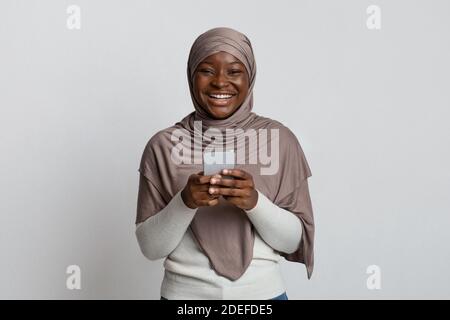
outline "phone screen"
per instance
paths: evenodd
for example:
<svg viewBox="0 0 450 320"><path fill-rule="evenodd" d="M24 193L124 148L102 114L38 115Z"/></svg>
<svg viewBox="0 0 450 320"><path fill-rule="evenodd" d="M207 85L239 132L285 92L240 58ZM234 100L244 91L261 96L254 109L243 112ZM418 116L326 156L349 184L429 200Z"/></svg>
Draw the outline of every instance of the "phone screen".
<svg viewBox="0 0 450 320"><path fill-rule="evenodd" d="M221 170L226 169L233 169L235 166L235 155L234 150L229 150L224 152L223 151L205 152L204 151L203 158L204 175L209 175L220 174ZM234 177L228 176L222 176L225 178L232 178Z"/></svg>

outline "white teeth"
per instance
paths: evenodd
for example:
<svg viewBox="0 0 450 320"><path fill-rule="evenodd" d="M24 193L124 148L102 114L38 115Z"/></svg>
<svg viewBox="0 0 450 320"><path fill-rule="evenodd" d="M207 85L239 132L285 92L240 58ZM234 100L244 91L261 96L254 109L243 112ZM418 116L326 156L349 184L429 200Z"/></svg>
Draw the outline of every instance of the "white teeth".
<svg viewBox="0 0 450 320"><path fill-rule="evenodd" d="M210 97L218 99L228 99L232 97L232 95L224 94L214 95L216 94L211 94Z"/></svg>

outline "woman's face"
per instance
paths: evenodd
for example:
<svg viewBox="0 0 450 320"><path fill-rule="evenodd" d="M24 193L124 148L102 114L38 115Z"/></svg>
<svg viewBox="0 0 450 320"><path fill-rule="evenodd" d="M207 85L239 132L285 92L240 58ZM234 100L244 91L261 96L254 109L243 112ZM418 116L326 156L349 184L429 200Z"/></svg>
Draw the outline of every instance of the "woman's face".
<svg viewBox="0 0 450 320"><path fill-rule="evenodd" d="M219 52L205 58L198 66L194 73L193 86L194 97L204 110L214 119L225 119L232 115L243 103L247 95L249 88L249 78L245 66L234 56L225 52Z"/></svg>

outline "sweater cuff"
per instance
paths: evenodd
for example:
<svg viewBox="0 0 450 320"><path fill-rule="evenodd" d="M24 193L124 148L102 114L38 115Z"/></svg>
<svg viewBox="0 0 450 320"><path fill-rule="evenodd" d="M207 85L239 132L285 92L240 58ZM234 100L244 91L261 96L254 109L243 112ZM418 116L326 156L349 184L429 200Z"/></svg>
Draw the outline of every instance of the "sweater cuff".
<svg viewBox="0 0 450 320"><path fill-rule="evenodd" d="M182 198L181 193L183 189L181 189L174 197L171 201L170 204L171 208L182 213L187 214L194 214L197 210L199 208L195 208L193 209L187 206L184 202Z"/></svg>
<svg viewBox="0 0 450 320"><path fill-rule="evenodd" d="M181 196L181 189L170 201L165 208L164 208L154 215L149 217L144 221L136 224L136 229L138 228L146 222L155 219L157 215L173 214L177 215L193 217L197 210L197 208L193 209L187 206L184 202Z"/></svg>
<svg viewBox="0 0 450 320"><path fill-rule="evenodd" d="M258 199L257 203L255 207L249 210L244 210L246 211L248 215L255 214L257 214L257 212L264 208L269 208L274 205L265 195L258 190L256 188L256 190L258 194Z"/></svg>

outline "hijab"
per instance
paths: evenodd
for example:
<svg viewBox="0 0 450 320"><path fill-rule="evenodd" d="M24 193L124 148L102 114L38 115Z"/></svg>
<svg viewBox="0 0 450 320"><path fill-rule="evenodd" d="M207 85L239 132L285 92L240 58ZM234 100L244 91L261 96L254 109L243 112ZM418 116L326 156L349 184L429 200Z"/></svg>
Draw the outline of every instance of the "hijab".
<svg viewBox="0 0 450 320"><path fill-rule="evenodd" d="M253 129L257 132L268 132L275 129L279 137L268 134L265 139L258 136L256 145L242 134L233 135L233 144L227 144L226 150L233 150L245 155L244 160L235 165L235 168L244 170L252 175L255 188L278 206L291 212L300 219L302 227L302 237L297 250L291 254L279 252L286 260L305 264L308 278L311 278L314 262L314 220L307 179L312 175L305 156L295 134L279 122L253 113L253 88L255 83L256 65L253 50L249 39L243 34L230 28L221 27L212 29L200 35L193 44L190 51L187 66L187 75L191 97L195 110L174 125L158 132L149 140L142 155L139 170L141 177L140 189L144 183L154 189L151 197L139 192L136 223L141 222L163 209L177 193L183 189L190 175L204 170L202 163L194 160L188 163L179 163L174 160L172 151L177 145L192 149L198 148L200 153L213 143L225 145L219 134L213 139L198 139L198 133L203 137L206 131L212 129L226 137L226 131L232 129L242 133ZM212 267L216 273L231 280L239 279L252 261L255 230L245 211L221 198L218 205L198 208L190 225L196 243L208 258ZM212 119L194 97L193 79L196 68L206 57L222 51L231 54L243 63L249 75L249 91L243 103L232 115L225 119ZM279 166L274 174L262 174L262 163L251 161L263 149L272 151L273 145L278 148ZM184 138L180 141L173 138L175 132L184 132Z"/></svg>

